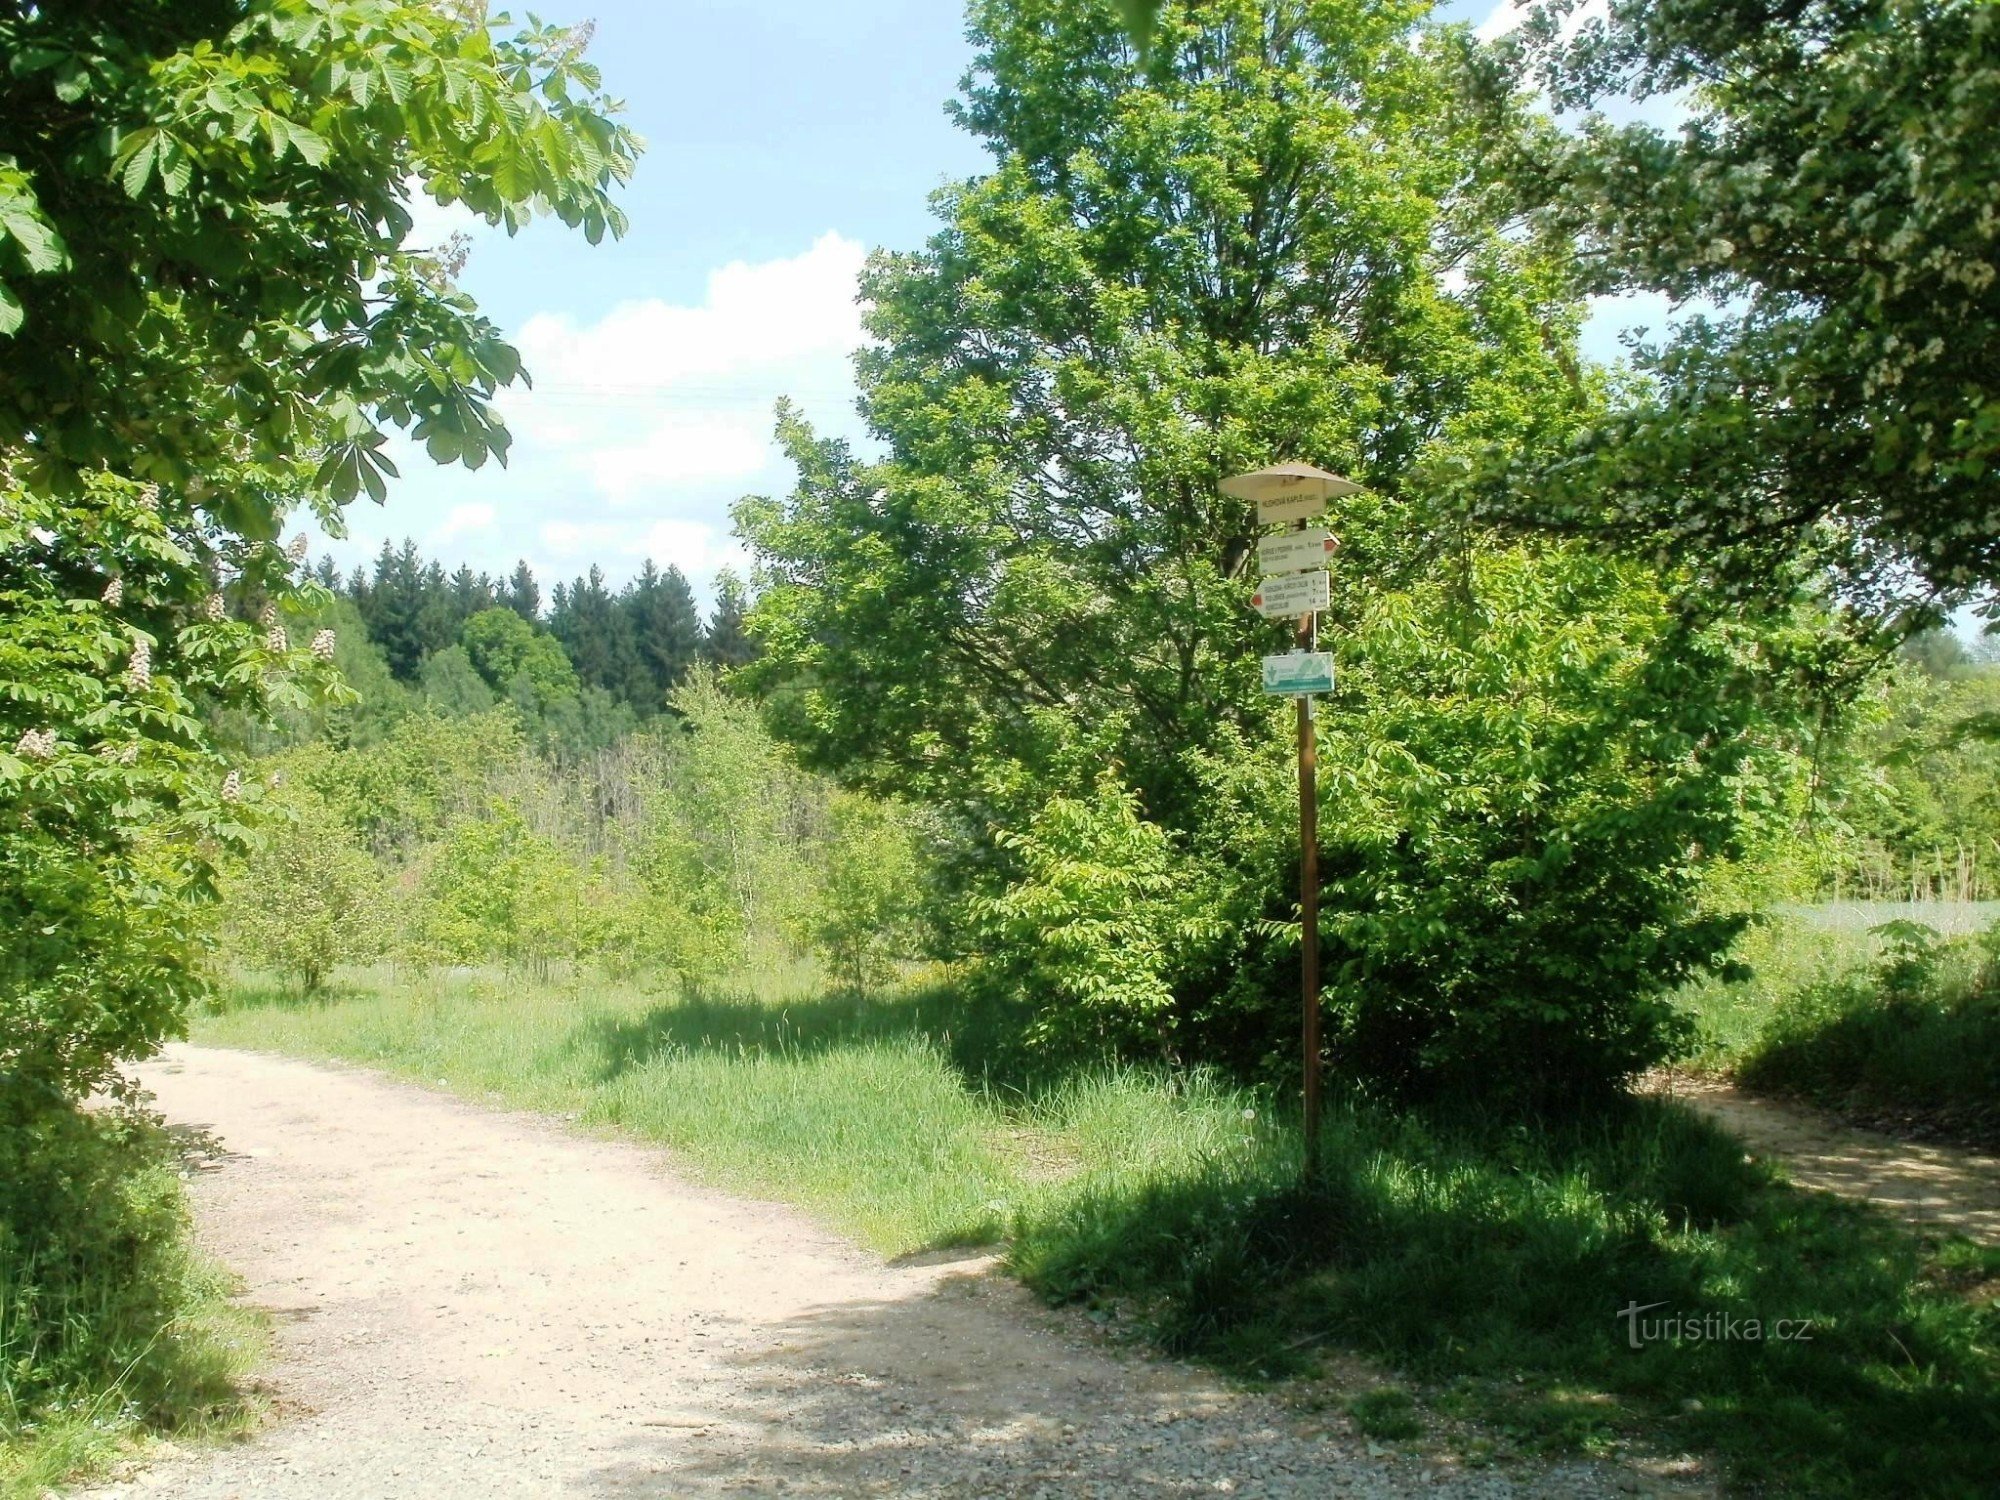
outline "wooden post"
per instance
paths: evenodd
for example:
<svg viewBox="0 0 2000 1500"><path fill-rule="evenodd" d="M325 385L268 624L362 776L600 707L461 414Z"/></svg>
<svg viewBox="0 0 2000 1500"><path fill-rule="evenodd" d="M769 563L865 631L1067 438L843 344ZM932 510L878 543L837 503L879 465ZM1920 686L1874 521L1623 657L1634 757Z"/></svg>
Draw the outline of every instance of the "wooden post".
<svg viewBox="0 0 2000 1500"><path fill-rule="evenodd" d="M1316 737L1312 696L1306 694L1297 699L1301 853L1300 857L1302 1033L1305 1170L1308 1178L1315 1176L1318 1168L1321 1106L1321 1057L1319 979ZM1297 641L1301 650L1316 650L1316 615L1302 617Z"/></svg>

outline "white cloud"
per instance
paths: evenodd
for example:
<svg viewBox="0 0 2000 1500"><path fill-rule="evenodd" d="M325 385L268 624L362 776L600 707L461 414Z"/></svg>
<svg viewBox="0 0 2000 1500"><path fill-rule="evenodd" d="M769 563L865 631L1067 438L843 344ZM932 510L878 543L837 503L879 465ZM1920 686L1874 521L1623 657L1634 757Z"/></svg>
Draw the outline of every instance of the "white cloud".
<svg viewBox="0 0 2000 1500"><path fill-rule="evenodd" d="M493 505L481 502L460 503L452 507L443 524L434 534L438 542L447 541L463 535L487 529L495 523L496 511Z"/></svg>
<svg viewBox="0 0 2000 1500"><path fill-rule="evenodd" d="M605 444L589 454L587 468L598 491L609 503L623 507L662 487L704 481L747 479L761 471L769 456L771 421L767 414L734 412L699 414L663 413L639 442Z"/></svg>
<svg viewBox="0 0 2000 1500"><path fill-rule="evenodd" d="M416 534L446 562L504 575L524 555L547 588L598 563L615 586L647 559L679 566L706 592L718 567L744 568L746 556L730 535L729 506L744 493L783 491L792 478L773 437L773 406L782 395L792 397L830 434L860 439L849 356L864 340L856 281L866 255L859 242L828 232L800 254L758 263L735 262L710 271L701 301L681 305L653 297L621 303L594 320L556 309L536 314L512 333L534 385L506 390L497 402L514 438L506 469L493 462L476 472L436 466L407 439L393 439L390 451L404 473L385 510L362 504L349 510L350 539L333 549L344 567L368 560L384 540ZM485 253L509 254L510 245L495 237Z"/></svg>
<svg viewBox="0 0 2000 1500"><path fill-rule="evenodd" d="M406 249L431 250L440 248L455 234L463 234L476 241L494 229L485 220L460 204L440 205L426 192L420 179L409 177L403 183L405 206L412 220L412 227L401 242Z"/></svg>
<svg viewBox="0 0 2000 1500"><path fill-rule="evenodd" d="M725 566L741 574L747 571L750 560L747 550L719 527L702 522L682 519L667 519L654 522L625 552L628 557L649 558L663 568L675 565L690 577L709 578Z"/></svg>

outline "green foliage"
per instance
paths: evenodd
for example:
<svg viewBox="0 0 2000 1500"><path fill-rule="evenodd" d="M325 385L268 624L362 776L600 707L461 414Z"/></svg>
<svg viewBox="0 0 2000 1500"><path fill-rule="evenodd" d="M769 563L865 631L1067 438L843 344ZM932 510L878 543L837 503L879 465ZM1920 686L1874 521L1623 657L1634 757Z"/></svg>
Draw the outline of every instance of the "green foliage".
<svg viewBox="0 0 2000 1500"><path fill-rule="evenodd" d="M364 961L381 952L379 873L350 822L309 787L285 786L266 803L270 810L252 853L233 876L227 902L226 950L235 960L284 975L309 994L320 989L337 964Z"/></svg>
<svg viewBox="0 0 2000 1500"><path fill-rule="evenodd" d="M732 570L724 569L717 574L715 605L701 635L701 655L712 669L721 672L744 665L755 659L758 647L746 629L749 603L743 583Z"/></svg>
<svg viewBox="0 0 2000 1500"><path fill-rule="evenodd" d="M545 211L597 239L624 226L608 192L628 176L639 149L570 33L535 23L511 35L434 5L375 0L199 0L186 5L7 7L0 22L0 314L8 374L0 389L0 450L13 451L30 483L72 492L81 474L108 463L181 489L234 531L269 537L297 488L213 486L213 477L244 458L277 476L309 465L326 516L362 492L386 495L385 428L406 428L437 461L478 466L509 442L487 401L519 374L519 357L438 270L430 247L407 247L409 183L513 231Z"/></svg>
<svg viewBox="0 0 2000 1500"><path fill-rule="evenodd" d="M226 1311L224 1278L193 1256L185 1242L187 1214L169 1143L151 1120L122 1110L22 1110L24 1099L0 1095L0 1390L0 1492L38 1495L89 1462L103 1459L139 1427L200 1430L242 1415L234 1382L254 1350L242 1318Z"/></svg>
<svg viewBox="0 0 2000 1500"><path fill-rule="evenodd" d="M620 937L631 942L631 923L620 924L616 897L598 868L577 861L554 840L533 834L504 805L485 818L460 823L438 848L428 852L421 868L421 904L416 911L413 956L430 961L473 963L496 959L546 977L555 963L617 962Z"/></svg>
<svg viewBox="0 0 2000 1500"><path fill-rule="evenodd" d="M1937 671L1906 654L1864 686L1819 767L1825 818L1817 833L1820 890L1827 895L1899 899L1983 899L2000 893L2000 743L1977 732L1980 725L2000 708L2000 670L1982 663L1948 661Z"/></svg>
<svg viewBox="0 0 2000 1500"><path fill-rule="evenodd" d="M407 246L409 184L510 228L548 210L596 238L622 224L607 195L637 154L572 35L537 24L503 35L444 6L376 0L189 0L189 4L0 5L0 923L0 1370L17 1424L57 1397L85 1413L181 1343L168 1263L182 1226L170 1178L132 1154L75 1146L75 1102L95 1091L124 1092L118 1064L154 1053L204 988L198 958L222 863L248 848L261 788L217 748L334 728L336 636L298 631L328 607L323 585L302 574L303 545L279 546L281 521L302 505L337 533L346 502L385 495L387 429L404 428L441 463L504 459L508 436L487 403L520 365L428 247ZM313 984L350 939L363 859L324 810L279 828L258 858L265 904L244 913L252 946ZM199 1397L163 1386L131 1410L157 1422ZM421 800L421 786L375 802Z"/></svg>
<svg viewBox="0 0 2000 1500"><path fill-rule="evenodd" d="M580 756L529 739L512 707L447 718L421 706L363 748L311 742L263 763L289 813L250 857L232 865L224 911L228 958L240 968L280 974L316 989L335 967L389 954L420 966L500 964L539 976L646 973L656 982L709 977L752 959L816 954L857 989L881 984L912 950L919 871L914 833L904 815L801 774L762 728L755 706L726 695L700 670L674 696L672 716ZM561 649L507 610L478 615L473 638L488 662L505 662L505 642Z"/></svg>
<svg viewBox="0 0 2000 1500"><path fill-rule="evenodd" d="M1722 963L1745 915L1703 899L1706 862L1742 852L1742 837L1771 806L1770 777L1758 773L1758 743L1785 709L1769 678L1770 638L1746 627L1688 623L1645 570L1581 552L1549 549L1477 555L1465 576L1380 596L1355 630L1335 643L1343 681L1321 728L1328 995L1338 1017L1331 1050L1344 1067L1400 1091L1501 1092L1542 1100L1617 1083L1676 1052L1687 1030L1669 997L1686 979Z"/></svg>
<svg viewBox="0 0 2000 1500"><path fill-rule="evenodd" d="M461 717L485 712L493 707L495 700L491 690L474 667L466 650L459 646L453 646L426 658L420 676L420 688L425 701L438 712L449 717Z"/></svg>
<svg viewBox="0 0 2000 1500"><path fill-rule="evenodd" d="M0 481L0 917L11 937L0 954L0 1070L10 1089L50 1101L79 1098L110 1085L119 1059L147 1054L176 1029L188 1001L201 987L194 947L218 852L240 846L247 832L239 777L207 744L200 712L210 705L253 716L305 703L328 682L324 666L281 634L210 613L212 567L231 566L247 596L291 589L281 549L217 534L165 512L152 489L99 474L71 499L56 499Z"/></svg>
<svg viewBox="0 0 2000 1500"><path fill-rule="evenodd" d="M1053 797L1025 831L1000 836L1017 861L1020 873L998 896L974 904L975 931L994 957L991 978L1035 1007L1030 1039L1069 1052L1147 1051L1173 1056L1180 1013L1173 986L1232 936L1214 873L1184 856L1167 831L1141 817L1136 796L1106 777L1087 798Z"/></svg>
<svg viewBox="0 0 2000 1500"><path fill-rule="evenodd" d="M1812 0L1781 7L1709 0L1671 5L1615 0L1602 23L1565 29L1574 4L1549 5L1501 47L1492 97L1513 109L1520 85L1544 85L1553 105L1582 114L1579 128L1503 137L1493 167L1550 230L1579 236L1582 284L1592 292L1648 290L1716 304L1639 358L1645 377L1582 443L1511 498L1536 518L1665 546L1682 558L1765 579L1799 553L1846 569L1849 590L1881 610L1965 592L2000 576L1995 482L2000 463L2000 226L1989 193L2000 134L2000 14L1982 0ZM1623 100L1672 97L1688 117L1676 132L1595 112Z"/></svg>
<svg viewBox="0 0 2000 1500"><path fill-rule="evenodd" d="M1403 1441L1422 1436L1424 1424L1414 1400L1408 1391L1392 1386L1382 1386L1361 1393L1347 1402L1347 1409L1361 1432L1367 1437L1389 1441Z"/></svg>
<svg viewBox="0 0 2000 1500"><path fill-rule="evenodd" d="M800 478L788 500L747 499L736 513L761 567L755 626L768 654L747 680L781 692L781 726L819 767L950 810L976 828L1023 828L1049 792L1084 793L1092 779L1068 750L1106 720L1123 727L1108 746L1151 818L1185 834L1202 815L1188 753L1266 727L1255 658L1287 637L1251 610L1254 510L1216 492L1219 477L1283 454L1309 457L1364 479L1375 493L1336 518L1346 543L1335 616L1345 623L1370 589L1434 563L1429 470L1482 439L1546 440L1586 404L1567 351L1581 310L1561 294L1539 250L1510 240L1465 188L1491 143L1456 119L1449 67L1415 28L1415 7L1232 3L1168 17L1151 67L1131 57L1105 4L978 4L972 11L979 61L958 116L997 156L995 172L940 195L941 229L921 254L878 257L865 277L874 347L857 364L867 417L891 458L868 466L787 414L779 431Z"/></svg>
<svg viewBox="0 0 2000 1500"><path fill-rule="evenodd" d="M1944 939L1927 925L1902 919L1873 929L1878 942L1872 961L1795 981L1772 997L1754 1030L1725 1058L1745 1087L1804 1099L1846 1113L1885 1118L1990 1144L2000 1142L2000 925L1974 938Z"/></svg>
<svg viewBox="0 0 2000 1500"><path fill-rule="evenodd" d="M555 653L536 653L536 643L548 639L537 634L531 623L508 608L488 608L466 620L459 637L474 667L489 686L502 691L524 670L544 693L576 690L575 673L558 647Z"/></svg>
<svg viewBox="0 0 2000 1500"><path fill-rule="evenodd" d="M837 980L862 993L878 988L893 975L897 961L912 951L923 869L909 823L894 808L851 793L834 792L827 801L821 881L806 905L802 925L811 948Z"/></svg>
<svg viewBox="0 0 2000 1500"><path fill-rule="evenodd" d="M1018 1226L1009 1263L1049 1299L1133 1309L1167 1347L1258 1377L1299 1369L1319 1339L1379 1357L1530 1448L1596 1446L1644 1431L1671 1450L1717 1448L1742 1486L1816 1495L1973 1495L1985 1484L2000 1423L1995 1307L1963 1294L2000 1270L2000 1256L1965 1244L1925 1245L1860 1209L1776 1187L1725 1132L1673 1106L1638 1100L1620 1112L1559 1128L1335 1104L1317 1178L1302 1181L1295 1139L1263 1132L1252 1149L1186 1168L1095 1177ZM1735 1318L1738 1337L1659 1338L1631 1349L1621 1307L1662 1303L1647 1317ZM1775 1339L1776 1319L1808 1321L1811 1339Z"/></svg>
<svg viewBox="0 0 2000 1500"><path fill-rule="evenodd" d="M1486 187L1486 165L1529 127L1525 115L1479 121L1461 109L1460 51L1421 27L1419 6L1224 3L1163 8L1147 55L1129 48L1109 6L997 2L972 8L979 58L958 117L996 153L994 171L939 195L942 228L922 254L877 257L866 278L876 345L857 358L865 412L889 457L870 465L783 413L779 433L800 475L789 499L748 498L736 515L760 562L756 630L767 652L743 677L772 694L771 722L815 765L941 813L952 937L989 948L1000 983L1043 1007L1045 1041L1171 1050L1271 1070L1289 1033L1296 954L1288 725L1262 692L1256 660L1292 634L1250 609L1257 527L1252 507L1218 493L1218 478L1279 456L1308 456L1367 483L1330 520L1342 543L1326 627L1351 675L1326 720L1329 972L1349 1063L1393 1085L1552 1091L1603 1086L1670 1051L1676 1035L1664 992L1727 948L1732 920L1697 909L1697 867L1736 848L1759 806L1746 740L1790 731L1752 636L1787 658L1789 621L1678 623L1655 575L1556 548L1511 552L1463 520L1457 485L1481 452L1555 453L1604 398L1574 357L1577 320L1561 237L1515 235Z"/></svg>

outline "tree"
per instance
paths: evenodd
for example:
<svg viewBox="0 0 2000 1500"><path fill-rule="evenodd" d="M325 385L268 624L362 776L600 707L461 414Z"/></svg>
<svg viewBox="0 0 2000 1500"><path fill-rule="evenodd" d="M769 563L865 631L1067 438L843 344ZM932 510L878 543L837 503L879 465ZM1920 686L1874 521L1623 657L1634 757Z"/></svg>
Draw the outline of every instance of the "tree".
<svg viewBox="0 0 2000 1500"><path fill-rule="evenodd" d="M475 669L493 691L519 696L521 683L540 706L575 697L580 689L578 678L559 641L535 629L511 609L495 606L469 619L461 633L461 641Z"/></svg>
<svg viewBox="0 0 2000 1500"><path fill-rule="evenodd" d="M518 562L508 581L504 604L530 623L538 622L540 613L540 592L532 572L526 560Z"/></svg>
<svg viewBox="0 0 2000 1500"><path fill-rule="evenodd" d="M448 716L458 717L485 712L494 706L494 694L479 672L475 670L465 649L457 644L426 657L420 675L422 697L438 712Z"/></svg>
<svg viewBox="0 0 2000 1500"><path fill-rule="evenodd" d="M716 600L709 619L701 634L701 650L704 659L717 670L726 670L745 665L756 658L757 647L747 628L748 602L743 583L731 569L718 571L716 582Z"/></svg>
<svg viewBox="0 0 2000 1500"><path fill-rule="evenodd" d="M309 789L283 790L255 850L235 875L229 901L228 950L237 961L271 970L291 980L307 995L319 991L337 964L373 958L383 948L378 909L381 880L375 863L334 809Z"/></svg>
<svg viewBox="0 0 2000 1500"><path fill-rule="evenodd" d="M628 617L637 658L643 669L632 701L648 713L657 711L684 679L701 654L703 630L689 581L677 566L670 566L662 575L648 559L640 576L631 584L619 604Z"/></svg>
<svg viewBox="0 0 2000 1500"><path fill-rule="evenodd" d="M638 648L598 566L592 565L587 575L556 591L549 619L549 630L562 645L584 684L615 691L630 683Z"/></svg>
<svg viewBox="0 0 2000 1500"><path fill-rule="evenodd" d="M1502 507L1531 521L1715 560L1733 580L1760 589L1833 566L1848 596L1872 614L1924 621L1933 596L1948 604L2000 579L2000 233L1990 189L2000 150L2000 12L1978 0L1809 0L1778 7L1741 0L1614 0L1602 22L1568 31L1569 4L1547 6L1500 47L1486 97L1508 110L1520 84L1543 86L1552 105L1584 114L1580 127L1521 137L1494 163L1545 227L1578 237L1577 277L1588 292L1647 290L1714 305L1638 355L1643 378L1570 453L1517 486ZM1678 131L1606 118L1607 101L1674 97L1687 114Z"/></svg>
<svg viewBox="0 0 2000 1500"><path fill-rule="evenodd" d="M1421 5L1222 0L1165 7L1141 56L1107 3L985 0L971 11L978 58L958 117L994 150L993 171L939 195L943 227L922 253L874 258L864 287L875 343L857 357L863 410L887 457L868 464L784 411L779 435L799 473L788 499L748 498L736 516L758 559L757 664L773 721L816 767L938 809L957 837L947 876L955 935L1054 1041L1084 1037L1272 1070L1296 1015L1295 796L1287 714L1261 691L1258 657L1290 646L1294 626L1254 612L1256 514L1217 490L1222 476L1287 456L1324 464L1365 484L1330 520L1342 540L1325 637L1371 687L1330 699L1325 723L1379 722L1388 741L1338 741L1337 768L1366 745L1382 771L1366 820L1344 824L1326 804L1329 997L1403 1007L1418 1056L1356 1048L1380 1083L1411 1093L1448 1083L1523 1094L1600 1088L1673 1047L1661 986L1722 960L1735 926L1694 902L1695 850L1724 850L1755 807L1739 736L1772 657L1680 630L1650 574L1623 575L1572 547L1511 548L1466 519L1461 482L1484 453L1556 454L1606 396L1577 358L1567 248L1556 235L1519 235L1485 169L1531 123L1521 110L1485 119L1463 107L1462 49L1420 25ZM1636 937L1534 956L1581 908L1553 872L1577 840L1606 851L1581 888L1606 893L1629 857L1619 914ZM1569 1071L1466 1065L1524 1014L1542 1038L1574 1035ZM1438 952L1460 934L1479 947L1484 988ZM1406 910L1451 917L1415 960ZM1399 819L1420 809L1435 822L1406 849ZM1396 673L1444 698L1430 720ZM1399 712L1368 719L1377 681ZM1509 694L1544 711L1510 719Z"/></svg>
<svg viewBox="0 0 2000 1500"><path fill-rule="evenodd" d="M1163 15L1149 60L1130 48L1109 5L986 1L971 8L979 59L957 117L994 151L994 171L939 196L943 227L923 253L875 257L864 283L876 345L857 361L865 414L890 460L865 466L787 411L779 434L800 476L790 499L744 501L737 521L759 556L758 637L769 654L752 672L811 761L901 794L963 807L973 825L1025 827L1056 780L1088 793L1099 757L1119 763L1150 817L1185 828L1203 816L1189 755L1223 735L1266 732L1256 657L1287 643L1290 626L1260 621L1249 605L1257 528L1253 508L1216 492L1221 476L1291 455L1361 478L1371 492L1337 519L1346 544L1333 620L1352 621L1363 589L1430 571L1463 540L1445 529L1433 481L1453 459L1495 442L1549 445L1586 405L1570 350L1580 314L1539 246L1514 240L1473 190L1494 140L1457 109L1454 73L1417 27L1418 5L1201 4Z"/></svg>
<svg viewBox="0 0 2000 1500"><path fill-rule="evenodd" d="M629 174L639 142L613 115L574 36L540 24L510 36L444 6L372 0L155 0L120 6L7 4L0 17L0 338L0 442L28 483L69 492L96 466L128 469L237 532L269 538L303 464L324 489L309 495L328 517L359 493L385 496L384 427L407 427L439 462L504 458L507 438L487 399L519 374L519 359L409 234L408 183L513 230L543 211L598 237L623 225L608 191ZM242 458L267 473L262 484L222 486L215 479Z"/></svg>
<svg viewBox="0 0 2000 1500"><path fill-rule="evenodd" d="M216 852L243 843L255 794L210 742L198 705L266 717L331 691L330 639L295 639L297 619L322 603L297 577L304 552L278 545L281 518L303 502L336 529L343 503L386 493L385 428L406 427L437 460L479 465L507 441L486 403L519 361L409 232L406 183L514 228L545 210L596 235L621 224L608 195L638 151L567 32L539 26L509 36L437 5L368 0L151 0L119 6L0 3L0 519L0 912L17 935L0 962L0 1097L10 1111L79 1099L174 1031L201 984L194 946L199 909L213 895Z"/></svg>

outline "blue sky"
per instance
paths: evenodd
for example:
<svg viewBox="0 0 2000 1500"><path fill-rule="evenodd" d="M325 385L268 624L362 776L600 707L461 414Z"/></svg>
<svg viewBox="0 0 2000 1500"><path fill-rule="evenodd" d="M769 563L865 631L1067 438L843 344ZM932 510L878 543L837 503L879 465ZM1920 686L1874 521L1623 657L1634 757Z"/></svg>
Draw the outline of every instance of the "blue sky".
<svg viewBox="0 0 2000 1500"><path fill-rule="evenodd" d="M788 394L825 430L858 434L846 356L860 338L853 279L868 248L918 246L932 228L926 198L941 183L982 169L986 156L943 112L971 58L957 0L555 0L538 8L550 20L596 20L592 54L650 146L623 201L632 225L624 241L592 247L556 223L537 224L513 239L479 227L463 283L526 355L536 391L501 402L516 441L508 469L440 469L407 443L395 449L404 476L383 508L362 501L349 512L349 538L329 545L345 567L372 556L385 538L414 537L427 553L499 574L526 557L546 587L597 562L616 583L647 559L680 565L706 594L717 567L743 564L728 529L727 508L740 494L786 489L790 476L770 440L772 402ZM1632 310L1619 307L1596 318L1587 343L1607 357ZM1495 0L1453 0L1439 16L1490 24ZM420 204L418 234L438 237L466 221Z"/></svg>

